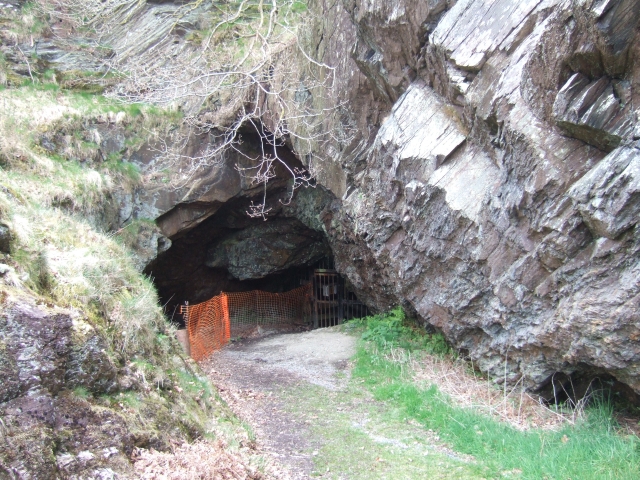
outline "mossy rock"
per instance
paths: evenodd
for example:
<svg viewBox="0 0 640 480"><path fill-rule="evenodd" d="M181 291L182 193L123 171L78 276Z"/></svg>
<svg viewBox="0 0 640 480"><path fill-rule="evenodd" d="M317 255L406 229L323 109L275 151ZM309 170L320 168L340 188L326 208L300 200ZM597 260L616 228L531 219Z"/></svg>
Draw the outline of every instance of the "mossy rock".
<svg viewBox="0 0 640 480"><path fill-rule="evenodd" d="M13 232L7 223L0 222L0 252L10 254L12 250L12 245L14 238Z"/></svg>

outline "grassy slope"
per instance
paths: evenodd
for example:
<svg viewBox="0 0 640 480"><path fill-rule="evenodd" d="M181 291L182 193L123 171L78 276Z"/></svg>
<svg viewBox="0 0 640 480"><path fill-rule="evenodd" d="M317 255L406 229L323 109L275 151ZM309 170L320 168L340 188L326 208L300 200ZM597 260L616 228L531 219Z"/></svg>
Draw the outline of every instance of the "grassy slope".
<svg viewBox="0 0 640 480"><path fill-rule="evenodd" d="M151 132L164 131L177 121L176 114L147 105L124 105L111 102L99 93L118 80L112 74L78 71L60 72L52 69L33 52L18 56L14 44L28 44L51 35L50 21L58 21L30 2L19 11L0 11L0 126L0 222L12 232L11 253L0 254L4 274L0 274L0 314L17 302L37 303L42 309L61 308L74 312L73 350L82 352L98 336L103 353L118 370L119 388L105 393L81 386L62 393L96 411L106 408L124 418L138 446L166 447L181 441L201 437L222 437L230 448L245 450L252 442L250 433L228 410L193 363L185 359L164 316L152 283L138 272L135 254L127 247L138 229L134 224L114 232L114 190L133 190L141 179L136 167L122 159L143 144ZM120 126L126 131L125 149L104 157L90 131L92 126L106 123ZM234 2L230 7L245 6L244 16L231 30L251 28L258 16L255 2ZM21 436L10 428L0 432L0 465L11 463L9 444ZM64 437L72 434L58 431L56 451L35 452L48 462L66 448ZM72 16L63 19L70 32L87 33L83 19ZM280 13L287 19L300 13L305 5L290 1ZM237 35L221 31L221 38L211 38L212 44L233 44ZM63 146L50 152L42 137L62 139ZM211 32L200 32L205 39ZM196 33L190 40L198 42ZM244 54L240 48L234 55Z"/></svg>
<svg viewBox="0 0 640 480"><path fill-rule="evenodd" d="M95 161L96 146L88 142L85 126L98 117L119 115L120 122L130 135L171 124L175 114L144 106L119 106L100 96L61 90L52 84L0 89L0 222L9 227L12 237L10 254L0 254L0 262L10 269L0 279L0 312L17 302L37 303L43 308L59 307L74 312L74 351L90 348L88 341L97 336L121 378L133 379L115 391L95 392L81 386L60 395L69 395L95 411L106 408L124 419L138 446L169 447L172 443L198 438L222 438L235 450L251 443L249 433L221 402L214 389L192 361L185 358L173 336L174 329L165 319L152 283L136 269L134 256L126 245L127 239L106 230L113 190L122 187L129 188L139 180L118 160ZM51 153L39 146L39 137L57 132L70 133L71 141L67 156ZM0 463L11 464L10 453L21 435L8 429L0 440L9 442L4 449L0 444ZM60 438L54 442L64 451L65 432L57 432ZM47 456L58 452L35 452L34 455Z"/></svg>
<svg viewBox="0 0 640 480"><path fill-rule="evenodd" d="M583 419L573 426L566 426L558 430L545 430L531 429L522 431L471 410L457 407L445 396L440 393L435 385L423 389L411 381L411 374L399 359L403 355L388 355L393 349L424 350L442 355L446 349L441 337L420 334L405 326L400 311L395 311L388 315L370 318L362 322L364 340L360 345L352 375L355 383L363 386L377 401L384 403L388 422L414 421L426 429L437 432L438 436L460 454L473 456L476 471L485 477L496 478L507 476L531 479L575 479L640 478L640 443L636 436L627 436L618 429L609 403L601 401L588 408Z"/></svg>

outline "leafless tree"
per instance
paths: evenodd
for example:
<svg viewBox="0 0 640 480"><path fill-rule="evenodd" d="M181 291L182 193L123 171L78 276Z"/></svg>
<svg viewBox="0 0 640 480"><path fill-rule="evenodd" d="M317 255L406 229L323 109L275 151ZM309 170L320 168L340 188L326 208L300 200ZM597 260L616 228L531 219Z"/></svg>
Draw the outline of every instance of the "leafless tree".
<svg viewBox="0 0 640 480"><path fill-rule="evenodd" d="M230 149L247 156L238 146L242 140L241 129L251 129L261 140L261 152L247 163L253 166L237 168L256 185L266 185L275 176L275 164L281 164L294 181L285 202L290 201L296 188L309 184L324 160L320 154L323 143L333 140L337 132L325 130L326 118L338 112L332 101L335 80L333 68L312 58L301 45L300 32L307 25L305 16L306 2L298 0L228 0L209 3L197 0L166 13L165 25L169 25L169 34L197 9L201 9L204 27L200 30L190 30L179 52L166 42L164 50L127 57L123 47L109 60L108 69L122 73L124 80L110 93L117 99L128 102L143 102L175 107L188 105L183 128L169 141L158 140L159 151L164 162L181 162L188 174L181 178L182 186L193 179L202 168L221 165ZM132 0L39 0L67 17L80 10L84 13L78 21L92 27L99 39L117 43L122 24L140 4ZM213 140L205 150L195 157L185 154L184 144L190 135L207 133ZM291 167L278 153L285 144L305 163L305 169ZM267 218L266 198L252 206L249 215ZM171 58L161 54L173 51Z"/></svg>

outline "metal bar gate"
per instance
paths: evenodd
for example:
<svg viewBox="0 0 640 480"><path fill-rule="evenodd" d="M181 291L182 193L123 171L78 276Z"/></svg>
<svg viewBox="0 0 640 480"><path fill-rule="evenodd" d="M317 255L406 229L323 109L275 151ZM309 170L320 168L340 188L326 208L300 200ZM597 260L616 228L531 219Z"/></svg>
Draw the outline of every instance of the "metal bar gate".
<svg viewBox="0 0 640 480"><path fill-rule="evenodd" d="M367 307L357 299L354 293L348 290L344 281L337 271L328 269L315 269L312 282L313 294L313 324L314 328L322 328L340 324L344 321L354 318L360 318L369 315L369 311Z"/></svg>

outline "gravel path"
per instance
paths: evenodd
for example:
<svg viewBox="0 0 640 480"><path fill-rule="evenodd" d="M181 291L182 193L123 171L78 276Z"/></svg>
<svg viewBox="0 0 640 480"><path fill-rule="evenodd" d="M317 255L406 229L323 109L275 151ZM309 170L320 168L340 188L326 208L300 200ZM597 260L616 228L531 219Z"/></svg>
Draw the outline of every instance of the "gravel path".
<svg viewBox="0 0 640 480"><path fill-rule="evenodd" d="M259 448L274 457L289 470L291 477L297 479L307 479L313 470L313 451L316 446L312 443L307 425L289 414L278 394L285 388L302 383L311 383L333 391L340 389L346 380L347 375L336 376L338 372L348 373L348 360L354 355L356 339L333 328L329 328L300 333L272 335L265 338L243 340L229 345L202 364L203 369L220 390L220 394L238 416L252 426Z"/></svg>

